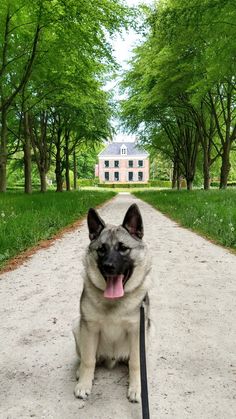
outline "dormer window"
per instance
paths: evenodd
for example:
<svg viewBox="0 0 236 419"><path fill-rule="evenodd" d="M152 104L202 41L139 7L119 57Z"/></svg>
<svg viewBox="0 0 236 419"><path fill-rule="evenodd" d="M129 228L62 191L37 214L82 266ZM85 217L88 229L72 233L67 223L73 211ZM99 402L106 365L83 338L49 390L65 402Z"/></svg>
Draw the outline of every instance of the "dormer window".
<svg viewBox="0 0 236 419"><path fill-rule="evenodd" d="M124 156L125 155L127 155L127 147L123 144L120 149L120 154Z"/></svg>

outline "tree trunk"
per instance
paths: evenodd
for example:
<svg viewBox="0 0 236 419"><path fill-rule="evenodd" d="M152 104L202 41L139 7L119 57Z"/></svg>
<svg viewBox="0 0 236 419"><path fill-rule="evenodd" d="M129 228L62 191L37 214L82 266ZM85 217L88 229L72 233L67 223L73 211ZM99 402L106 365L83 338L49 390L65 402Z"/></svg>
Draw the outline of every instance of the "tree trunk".
<svg viewBox="0 0 236 419"><path fill-rule="evenodd" d="M71 190L70 185L70 179L69 172L69 168L70 167L66 166L66 175L65 173L66 181L66 190L69 191Z"/></svg>
<svg viewBox="0 0 236 419"><path fill-rule="evenodd" d="M172 182L172 189L176 189L177 188L177 184L178 170L178 163L176 159L175 158L173 167Z"/></svg>
<svg viewBox="0 0 236 419"><path fill-rule="evenodd" d="M27 143L25 143L23 147L24 155L24 189L25 193L30 194L32 193L32 179L31 175L32 171L31 152L31 147L29 143L29 139L28 138Z"/></svg>
<svg viewBox="0 0 236 419"><path fill-rule="evenodd" d="M69 135L68 133L65 137L65 157L66 171L65 175L66 181L66 190L69 191L70 191L70 183L69 168L70 170L69 161Z"/></svg>
<svg viewBox="0 0 236 419"><path fill-rule="evenodd" d="M77 168L77 163L76 152L74 149L73 158L73 170L74 186L73 184L74 190L77 190L77 177L78 173Z"/></svg>
<svg viewBox="0 0 236 419"><path fill-rule="evenodd" d="M179 192L182 188L181 184L182 178L181 174L180 165L178 158L177 157L177 162L176 160L177 166L177 174L176 172L177 180L177 189Z"/></svg>
<svg viewBox="0 0 236 419"><path fill-rule="evenodd" d="M0 151L0 192L6 192L7 182L7 173L6 169L7 161L7 112L5 108L3 108L1 112L1 124Z"/></svg>
<svg viewBox="0 0 236 419"><path fill-rule="evenodd" d="M43 193L47 191L46 175L46 171L42 168L40 170L40 191Z"/></svg>
<svg viewBox="0 0 236 419"><path fill-rule="evenodd" d="M209 154L207 149L205 147L203 150L203 166L204 184L204 190L209 190L210 188L210 169Z"/></svg>
<svg viewBox="0 0 236 419"><path fill-rule="evenodd" d="M230 145L227 141L227 144L226 142L223 149L222 160L221 170L220 179L220 189L226 189L227 187L228 178L231 166L230 161Z"/></svg>
<svg viewBox="0 0 236 419"><path fill-rule="evenodd" d="M193 180L191 179L186 179L187 185L187 190L192 190L193 188Z"/></svg>
<svg viewBox="0 0 236 419"><path fill-rule="evenodd" d="M181 176L178 176L177 179L177 189L179 192L182 188L181 183L182 179Z"/></svg>
<svg viewBox="0 0 236 419"><path fill-rule="evenodd" d="M56 169L55 167L56 181L57 187L56 191L58 192L62 192L63 190L63 185L62 168L61 153L61 149L60 142L57 142L56 147L57 148L56 155Z"/></svg>
<svg viewBox="0 0 236 419"><path fill-rule="evenodd" d="M31 147L30 136L29 127L28 114L26 111L24 114L24 142L23 146L24 158L24 189L25 193L30 194L32 193L32 168L31 151Z"/></svg>
<svg viewBox="0 0 236 419"><path fill-rule="evenodd" d="M51 148L47 141L47 129L48 117L46 112L41 112L40 117L40 127L38 135L34 135L37 130L36 126L34 126L35 130L32 128L35 123L34 118L31 114L31 118L29 118L29 126L32 146L33 146L34 155L37 165L40 178L40 191L43 193L47 191L47 187L46 176L50 167L51 161Z"/></svg>
<svg viewBox="0 0 236 419"><path fill-rule="evenodd" d="M63 179L61 169L61 163L58 159L56 162L56 168L55 172L56 176L56 181L57 187L56 192L62 192L63 190Z"/></svg>

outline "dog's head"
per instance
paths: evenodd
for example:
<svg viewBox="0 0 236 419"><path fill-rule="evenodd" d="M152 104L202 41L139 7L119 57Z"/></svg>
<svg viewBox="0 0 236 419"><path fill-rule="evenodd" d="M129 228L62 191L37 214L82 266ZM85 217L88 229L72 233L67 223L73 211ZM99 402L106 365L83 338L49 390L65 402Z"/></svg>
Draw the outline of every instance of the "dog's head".
<svg viewBox="0 0 236 419"><path fill-rule="evenodd" d="M88 223L89 235L91 242L89 248L89 257L92 268L90 275L92 281L96 287L104 291L104 296L110 299L121 298L126 291L130 291L136 288L139 284L135 283L135 278L134 271L140 269L146 255L146 247L142 240L143 234L143 224L141 215L137 205L133 203L128 210L124 218L122 225L118 226L114 226L106 225L94 209L90 209L88 213Z"/></svg>

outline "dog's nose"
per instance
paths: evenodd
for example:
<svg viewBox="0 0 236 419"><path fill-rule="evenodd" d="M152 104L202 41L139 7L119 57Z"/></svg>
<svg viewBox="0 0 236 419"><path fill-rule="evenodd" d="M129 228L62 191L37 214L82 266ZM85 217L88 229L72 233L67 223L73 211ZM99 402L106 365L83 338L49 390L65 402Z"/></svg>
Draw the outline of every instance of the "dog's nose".
<svg viewBox="0 0 236 419"><path fill-rule="evenodd" d="M103 267L105 272L109 274L114 274L115 272L115 267L112 262L106 261L108 262L104 262Z"/></svg>

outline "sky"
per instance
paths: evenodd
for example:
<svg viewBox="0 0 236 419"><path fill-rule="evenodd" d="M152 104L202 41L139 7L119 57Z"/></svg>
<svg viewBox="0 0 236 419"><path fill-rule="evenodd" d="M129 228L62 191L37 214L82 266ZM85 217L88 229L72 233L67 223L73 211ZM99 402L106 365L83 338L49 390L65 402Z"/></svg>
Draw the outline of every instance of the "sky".
<svg viewBox="0 0 236 419"><path fill-rule="evenodd" d="M113 40L112 44L114 52L115 57L122 70L125 70L129 68L128 63L132 56L132 50L142 39L140 35L136 33L132 28L127 32L124 31L122 35L117 35L115 39ZM135 141L135 135L128 135L127 133L123 133L118 130L118 122L114 121L114 124L118 134L114 137L114 141ZM106 89L109 90L113 90L115 93L115 98L119 101L118 85L118 81L112 81L107 84ZM127 5L131 7L136 6L140 4L149 4L153 1L149 0L126 0Z"/></svg>
<svg viewBox="0 0 236 419"><path fill-rule="evenodd" d="M123 68L127 68L127 61L131 58L132 54L131 53L132 49L139 40L140 42L140 35L136 33L133 29L130 29L128 33L124 30L123 36L118 35L113 43L114 53L115 56L117 60L117 62L123 66ZM136 6L142 3L150 3L146 0L147 1L135 0L126 0L127 5L131 7Z"/></svg>

